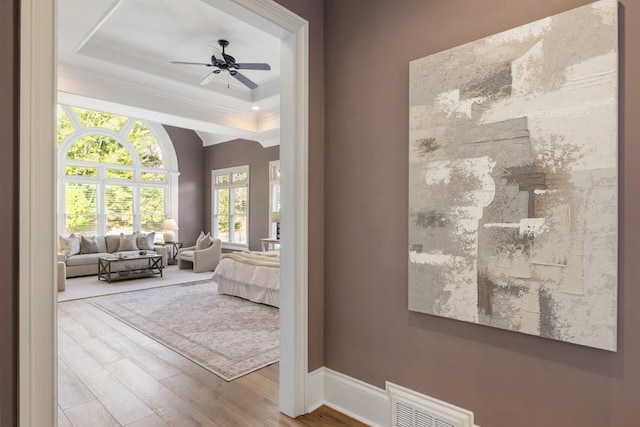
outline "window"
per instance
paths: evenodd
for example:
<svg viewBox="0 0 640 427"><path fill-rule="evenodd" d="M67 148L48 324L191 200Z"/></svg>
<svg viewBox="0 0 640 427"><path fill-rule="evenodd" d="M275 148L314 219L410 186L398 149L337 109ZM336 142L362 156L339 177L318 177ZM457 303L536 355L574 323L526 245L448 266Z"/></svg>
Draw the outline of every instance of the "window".
<svg viewBox="0 0 640 427"><path fill-rule="evenodd" d="M278 235L278 229L279 223L271 221L273 218L271 214L274 212L280 212L280 194L281 190L280 181L280 161L269 161L269 201L270 211L269 213L270 217L269 221L270 225L270 237L275 239Z"/></svg>
<svg viewBox="0 0 640 427"><path fill-rule="evenodd" d="M60 211L58 228L61 234L105 235L137 231L148 232L162 232L162 220L177 210L177 200L172 204L178 193L171 188L177 187L177 161L170 141L162 143L155 135L163 132L150 123L118 115L58 104L58 117L59 201Z"/></svg>
<svg viewBox="0 0 640 427"><path fill-rule="evenodd" d="M225 246L248 247L249 182L249 165L232 168L215 170L212 171L212 226L214 237L219 238Z"/></svg>

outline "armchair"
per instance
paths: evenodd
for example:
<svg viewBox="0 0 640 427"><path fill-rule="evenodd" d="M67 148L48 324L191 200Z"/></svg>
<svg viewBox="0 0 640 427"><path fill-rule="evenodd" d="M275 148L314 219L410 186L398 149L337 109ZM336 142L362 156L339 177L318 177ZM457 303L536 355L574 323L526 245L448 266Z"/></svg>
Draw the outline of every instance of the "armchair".
<svg viewBox="0 0 640 427"><path fill-rule="evenodd" d="M193 267L193 271L197 273L209 271L213 271L220 261L221 255L221 240L211 238L211 246L204 249L196 250L196 246L187 247L179 249L177 255L178 265L179 269L187 269Z"/></svg>

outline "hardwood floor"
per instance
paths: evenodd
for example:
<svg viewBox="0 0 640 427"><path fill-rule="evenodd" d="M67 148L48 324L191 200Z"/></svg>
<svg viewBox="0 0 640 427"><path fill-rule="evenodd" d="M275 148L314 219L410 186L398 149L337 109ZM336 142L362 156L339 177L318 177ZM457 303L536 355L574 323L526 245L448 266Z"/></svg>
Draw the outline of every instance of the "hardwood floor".
<svg viewBox="0 0 640 427"><path fill-rule="evenodd" d="M58 303L58 406L59 427L90 427L113 426L142 427L171 426L181 427L198 426L225 427L260 426L268 427L281 426L360 426L364 425L325 406L296 420L278 412L278 364L269 366L233 381L227 382L168 348L91 305L87 300Z"/></svg>

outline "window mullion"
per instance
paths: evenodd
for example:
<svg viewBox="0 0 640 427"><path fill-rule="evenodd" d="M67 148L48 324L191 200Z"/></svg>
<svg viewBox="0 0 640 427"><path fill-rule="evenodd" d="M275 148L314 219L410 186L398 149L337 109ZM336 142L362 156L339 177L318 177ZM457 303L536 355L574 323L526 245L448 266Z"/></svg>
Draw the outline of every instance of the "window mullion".
<svg viewBox="0 0 640 427"><path fill-rule="evenodd" d="M102 182L97 184L97 201L96 205L97 213L97 231L98 235L104 236L106 233L106 214L105 210L106 208L106 203L105 199L106 197L105 184L103 180Z"/></svg>
<svg viewBox="0 0 640 427"><path fill-rule="evenodd" d="M234 229L235 219L235 191L234 193L235 186L229 189L230 196L229 198L230 202L229 211L230 212L229 219L229 240L231 243L235 243Z"/></svg>
<svg viewBox="0 0 640 427"><path fill-rule="evenodd" d="M140 204L140 185L132 185L133 189L132 195L133 199L133 211L132 213L133 217L133 221L132 225L133 227L133 231L142 231L141 222L141 212L142 210Z"/></svg>

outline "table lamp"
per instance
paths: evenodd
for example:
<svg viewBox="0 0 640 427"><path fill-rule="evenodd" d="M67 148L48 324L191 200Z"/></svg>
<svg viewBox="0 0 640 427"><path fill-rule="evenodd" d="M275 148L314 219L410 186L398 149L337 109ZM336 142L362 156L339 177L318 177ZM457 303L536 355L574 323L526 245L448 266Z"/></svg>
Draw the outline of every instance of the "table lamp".
<svg viewBox="0 0 640 427"><path fill-rule="evenodd" d="M166 218L163 222L162 229L163 227L163 237L165 242L174 242L175 238L175 235L174 231L179 229L175 220L171 218Z"/></svg>

